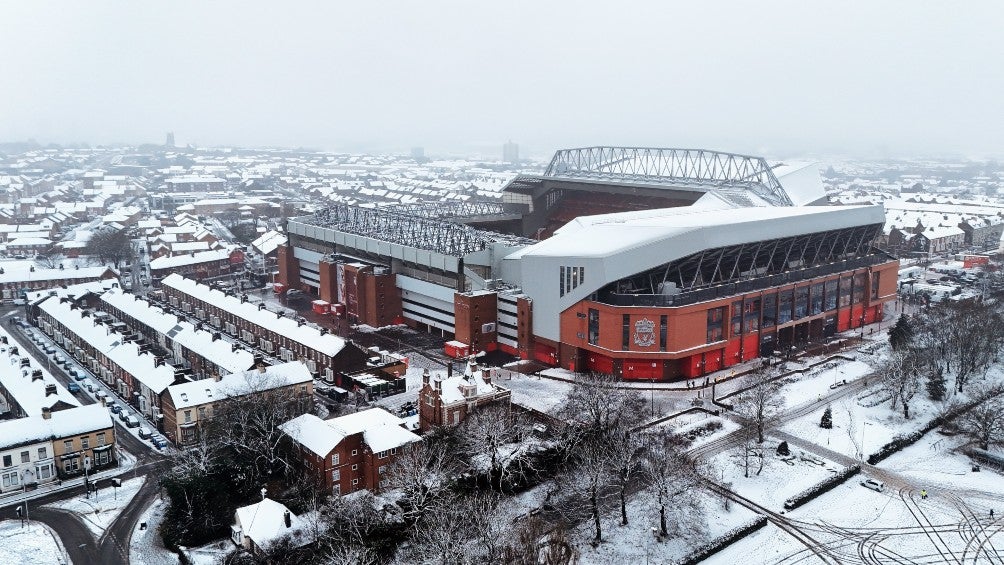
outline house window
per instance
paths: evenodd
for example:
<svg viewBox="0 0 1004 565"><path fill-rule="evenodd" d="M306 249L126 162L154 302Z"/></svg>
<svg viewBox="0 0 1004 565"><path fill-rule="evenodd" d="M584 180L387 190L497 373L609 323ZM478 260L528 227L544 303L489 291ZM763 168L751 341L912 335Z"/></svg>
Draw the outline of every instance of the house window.
<svg viewBox="0 0 1004 565"><path fill-rule="evenodd" d="M378 467L378 473L383 475L387 467L387 465L382 465Z"/></svg>
<svg viewBox="0 0 1004 565"><path fill-rule="evenodd" d="M73 450L73 444L72 440L64 440L64 451L67 452L72 452Z"/></svg>
<svg viewBox="0 0 1004 565"><path fill-rule="evenodd" d="M184 422L187 423L191 423L192 421L192 415L191 410L185 410L184 415Z"/></svg>
<svg viewBox="0 0 1004 565"><path fill-rule="evenodd" d="M198 410L199 419L205 419L206 417L206 408L204 407L199 407Z"/></svg>
<svg viewBox="0 0 1004 565"><path fill-rule="evenodd" d="M338 465L339 463L339 458L340 458L338 453L335 453L331 455L332 465Z"/></svg>
<svg viewBox="0 0 1004 565"><path fill-rule="evenodd" d="M352 481L352 485L355 486L359 483L359 479L353 479Z"/></svg>
<svg viewBox="0 0 1004 565"><path fill-rule="evenodd" d="M386 451L383 451L379 452L378 457L382 459L382 458L386 458L388 454L388 451L384 450Z"/></svg>
<svg viewBox="0 0 1004 565"><path fill-rule="evenodd" d="M41 447L37 449L38 457L38 459L42 460L47 458L47 448L45 447Z"/></svg>
<svg viewBox="0 0 1004 565"><path fill-rule="evenodd" d="M23 451L20 453L21 463L26 463L30 462L30 455L29 451Z"/></svg>
<svg viewBox="0 0 1004 565"><path fill-rule="evenodd" d="M358 454L358 450L353 449L351 453L352 456L356 456Z"/></svg>
<svg viewBox="0 0 1004 565"><path fill-rule="evenodd" d="M49 464L36 468L36 474L39 479L49 479L52 475L52 466L53 465Z"/></svg>
<svg viewBox="0 0 1004 565"><path fill-rule="evenodd" d="M397 455L398 451L398 448L392 448L390 453L392 454L390 455Z"/></svg>
<svg viewBox="0 0 1004 565"><path fill-rule="evenodd" d="M97 445L100 446L104 446L106 441L105 438L105 433L103 432L99 432L96 437Z"/></svg>
<svg viewBox="0 0 1004 565"><path fill-rule="evenodd" d="M353 464L351 468L354 471L358 470L358 464Z"/></svg>
<svg viewBox="0 0 1004 565"><path fill-rule="evenodd" d="M336 482L340 481L340 470L336 469L332 471L332 480Z"/></svg>
<svg viewBox="0 0 1004 565"><path fill-rule="evenodd" d="M83 436L80 438L81 442L81 448L84 449L88 449L89 447L89 436Z"/></svg>
<svg viewBox="0 0 1004 565"><path fill-rule="evenodd" d="M4 473L2 476L2 484L4 488L15 486L19 485L19 476L17 470L12 472Z"/></svg>
<svg viewBox="0 0 1004 565"><path fill-rule="evenodd" d="M4 467L8 467L12 466L12 456L10 455L4 455L3 458L3 465Z"/></svg>
<svg viewBox="0 0 1004 565"><path fill-rule="evenodd" d="M340 484L336 483L333 487L332 491L334 495L340 495Z"/></svg>

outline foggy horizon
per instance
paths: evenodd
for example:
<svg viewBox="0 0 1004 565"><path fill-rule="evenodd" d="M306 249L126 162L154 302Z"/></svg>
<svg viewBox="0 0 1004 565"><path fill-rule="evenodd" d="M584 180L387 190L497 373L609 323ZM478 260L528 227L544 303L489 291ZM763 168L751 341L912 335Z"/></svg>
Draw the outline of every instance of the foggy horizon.
<svg viewBox="0 0 1004 565"><path fill-rule="evenodd" d="M35 140L41 144L163 144L166 132L174 132L178 146L282 147L355 152L405 152L412 146L424 147L427 155L497 153L508 139L518 143L523 156L545 160L556 148L601 145L688 147L780 156L825 155L888 157L967 155L973 157L1004 156L1004 128L995 99L1004 86L1004 48L995 25L1004 13L1000 4L918 5L909 2L806 5L795 2L690 4L512 3L485 5L456 2L278 6L254 3L142 5L120 2L91 4L5 3L0 11L8 25L0 39L9 86L1 91L0 142Z"/></svg>

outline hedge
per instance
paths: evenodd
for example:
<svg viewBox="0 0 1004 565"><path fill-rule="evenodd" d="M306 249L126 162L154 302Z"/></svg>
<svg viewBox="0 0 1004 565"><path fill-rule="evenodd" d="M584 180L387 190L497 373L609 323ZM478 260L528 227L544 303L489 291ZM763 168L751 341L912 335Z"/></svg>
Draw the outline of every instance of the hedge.
<svg viewBox="0 0 1004 565"><path fill-rule="evenodd" d="M837 486L843 483L849 478L860 472L860 465L854 465L839 472L833 476L826 479L786 500L783 507L788 510L794 509L831 490Z"/></svg>
<svg viewBox="0 0 1004 565"><path fill-rule="evenodd" d="M988 395L971 401L932 419L919 429L906 435L895 436L891 441L869 456L867 460L869 464L874 465L895 453L917 442L927 433L957 417L982 402L993 396L1000 394L999 390Z"/></svg>
<svg viewBox="0 0 1004 565"><path fill-rule="evenodd" d="M712 540L698 547L682 560L677 563L680 565L697 565L732 544L746 536L762 528L767 524L768 520L765 516L759 515L757 518L746 524L737 527L730 530L722 536Z"/></svg>

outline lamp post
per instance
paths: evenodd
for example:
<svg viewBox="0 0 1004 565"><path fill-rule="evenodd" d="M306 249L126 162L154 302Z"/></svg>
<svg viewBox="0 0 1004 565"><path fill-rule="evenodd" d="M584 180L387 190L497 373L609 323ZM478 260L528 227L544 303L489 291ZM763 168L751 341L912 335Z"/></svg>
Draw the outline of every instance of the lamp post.
<svg viewBox="0 0 1004 565"><path fill-rule="evenodd" d="M860 459L864 462L865 444L865 426L869 426L872 424L869 422L862 422L861 441L861 448Z"/></svg>
<svg viewBox="0 0 1004 565"><path fill-rule="evenodd" d="M654 407L654 378L650 378L650 386L651 408L651 412L653 417L655 416Z"/></svg>

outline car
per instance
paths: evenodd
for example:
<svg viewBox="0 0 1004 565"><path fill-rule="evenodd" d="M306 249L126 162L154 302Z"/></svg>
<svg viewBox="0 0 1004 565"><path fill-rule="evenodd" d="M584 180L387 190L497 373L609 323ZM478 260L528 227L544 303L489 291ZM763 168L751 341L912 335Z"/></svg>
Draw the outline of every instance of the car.
<svg viewBox="0 0 1004 565"><path fill-rule="evenodd" d="M42 349L46 354L51 355L55 353L55 348L51 345L44 345Z"/></svg>
<svg viewBox="0 0 1004 565"><path fill-rule="evenodd" d="M97 390L96 385L92 382L88 380L85 380L81 382L81 386L82 386L88 390L88 391L93 392Z"/></svg>
<svg viewBox="0 0 1004 565"><path fill-rule="evenodd" d="M61 355L54 355L53 360L56 364L61 366L67 363L66 358Z"/></svg>
<svg viewBox="0 0 1004 565"><path fill-rule="evenodd" d="M116 414L120 413L122 409L120 405L114 402L113 402L108 405L109 410L114 414Z"/></svg>
<svg viewBox="0 0 1004 565"><path fill-rule="evenodd" d="M73 377L76 381L82 381L86 379L86 375L82 373L78 372L74 372Z"/></svg>
<svg viewBox="0 0 1004 565"><path fill-rule="evenodd" d="M16 259L22 260L27 259L27 256L22 254L16 254L18 255L14 255L13 258Z"/></svg>
<svg viewBox="0 0 1004 565"><path fill-rule="evenodd" d="M141 439L147 439L151 437L152 433L148 428L144 427L140 427L138 430L138 434Z"/></svg>
<svg viewBox="0 0 1004 565"><path fill-rule="evenodd" d="M125 422L128 417L129 417L129 413L125 410L123 408L118 414L120 420L124 422Z"/></svg>
<svg viewBox="0 0 1004 565"><path fill-rule="evenodd" d="M71 382L67 384L67 390L72 393L76 393L81 391L81 387L75 382Z"/></svg>
<svg viewBox="0 0 1004 565"><path fill-rule="evenodd" d="M78 373L75 369L71 368L67 368L66 372L68 376L75 379L78 374Z"/></svg>
<svg viewBox="0 0 1004 565"><path fill-rule="evenodd" d="M287 298L297 298L301 297L305 294L302 290L294 289L290 289L285 292Z"/></svg>
<svg viewBox="0 0 1004 565"><path fill-rule="evenodd" d="M159 436L155 436L150 439L152 444L159 449L164 449L169 445L165 437Z"/></svg>
<svg viewBox="0 0 1004 565"><path fill-rule="evenodd" d="M863 487L879 492L883 492L885 487L883 482L872 479L866 479L860 483Z"/></svg>
<svg viewBox="0 0 1004 565"><path fill-rule="evenodd" d="M125 423L127 427L132 428L139 427L140 423L139 419L134 415L130 415L125 419Z"/></svg>

